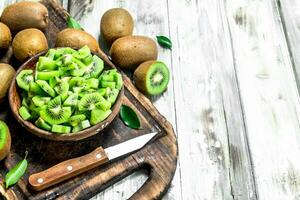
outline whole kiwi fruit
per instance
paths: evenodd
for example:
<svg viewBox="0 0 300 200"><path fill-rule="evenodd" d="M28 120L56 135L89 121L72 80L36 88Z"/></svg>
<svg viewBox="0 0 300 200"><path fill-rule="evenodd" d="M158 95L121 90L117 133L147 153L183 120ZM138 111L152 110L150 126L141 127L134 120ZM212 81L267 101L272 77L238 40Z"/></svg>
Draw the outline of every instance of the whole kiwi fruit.
<svg viewBox="0 0 300 200"><path fill-rule="evenodd" d="M10 30L7 25L4 25L6 24L0 22L0 48L4 48L6 49L10 45L12 38Z"/></svg>
<svg viewBox="0 0 300 200"><path fill-rule="evenodd" d="M124 36L131 35L132 35L133 31L134 24L133 19L129 12L126 10L122 8L114 8L105 12L101 19L100 27L101 33L102 34L105 41L108 45L110 45L117 39Z"/></svg>
<svg viewBox="0 0 300 200"><path fill-rule="evenodd" d="M116 40L112 45L110 50L110 54L113 61L118 67L131 70L134 69L140 64L146 61L151 60L156 60L157 58L158 51L157 50L157 46L155 42L155 41L150 38L143 36L126 36Z"/></svg>
<svg viewBox="0 0 300 200"><path fill-rule="evenodd" d="M9 129L5 122L4 122L0 120L0 160L2 160L9 154L11 146L11 137Z"/></svg>
<svg viewBox="0 0 300 200"><path fill-rule="evenodd" d="M37 2L23 1L21 2L15 3L8 6L3 10L0 20L8 26L12 32L17 32L24 29L31 28L36 28L42 30L43 30L47 27L48 23L48 11L46 7L42 4Z"/></svg>
<svg viewBox="0 0 300 200"><path fill-rule="evenodd" d="M0 63L0 96L0 103L6 95L11 82L16 72L14 68L8 64L2 63Z"/></svg>
<svg viewBox="0 0 300 200"><path fill-rule="evenodd" d="M170 75L168 67L162 62L160 61L150 60L152 61L147 61L140 64L134 72L133 79L135 85L139 90L145 94L150 95L158 95L164 92L167 88L168 82L169 84Z"/></svg>
<svg viewBox="0 0 300 200"><path fill-rule="evenodd" d="M82 30L81 30L69 28L63 30L57 34L56 42L55 46L58 47L69 47L73 48L78 49L86 45L90 48L93 53L97 52L100 50L99 45L97 41L93 36L86 32Z"/></svg>
<svg viewBox="0 0 300 200"><path fill-rule="evenodd" d="M12 44L14 56L20 61L23 62L29 58L30 57L38 53L48 49L48 45L47 40L44 34L39 29L31 28L29 29L25 29L17 33L13 40Z"/></svg>

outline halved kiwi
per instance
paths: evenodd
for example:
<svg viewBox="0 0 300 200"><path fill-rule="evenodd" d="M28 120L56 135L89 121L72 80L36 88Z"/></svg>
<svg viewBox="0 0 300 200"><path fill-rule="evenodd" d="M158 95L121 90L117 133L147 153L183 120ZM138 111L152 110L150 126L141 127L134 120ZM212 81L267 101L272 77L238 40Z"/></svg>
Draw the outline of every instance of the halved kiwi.
<svg viewBox="0 0 300 200"><path fill-rule="evenodd" d="M9 154L11 145L11 138L9 129L5 122L4 122L0 120L0 160L2 160Z"/></svg>
<svg viewBox="0 0 300 200"><path fill-rule="evenodd" d="M134 82L136 87L145 94L150 95L158 95L162 93L166 90L169 81L170 75L169 70L166 65L162 62L158 61L147 61L138 66L138 67L135 71L133 77Z"/></svg>

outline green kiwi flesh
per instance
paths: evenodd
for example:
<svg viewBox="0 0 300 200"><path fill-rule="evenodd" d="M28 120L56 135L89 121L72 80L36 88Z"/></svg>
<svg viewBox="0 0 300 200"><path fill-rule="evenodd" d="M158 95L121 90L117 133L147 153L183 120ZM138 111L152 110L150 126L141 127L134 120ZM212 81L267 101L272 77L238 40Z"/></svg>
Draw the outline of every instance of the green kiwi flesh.
<svg viewBox="0 0 300 200"><path fill-rule="evenodd" d="M164 92L166 89L169 82L170 76L169 70L167 66L162 62L158 61L147 61L143 63L135 70L133 77L134 81L134 82L137 88L144 93L148 95L158 95Z"/></svg>
<svg viewBox="0 0 300 200"><path fill-rule="evenodd" d="M76 51L70 48L49 49L46 55L39 57L35 70L22 70L17 76L17 84L21 90L21 106L19 109L19 114L23 120L31 121L39 128L57 134L75 133L105 120L111 113L111 109L115 102L123 85L122 75L115 69L108 70L104 69L104 62L96 55L92 55L90 49L86 46Z"/></svg>
<svg viewBox="0 0 300 200"><path fill-rule="evenodd" d="M11 143L11 138L9 129L5 122L4 122L0 120L0 160L2 160L7 156L10 151Z"/></svg>

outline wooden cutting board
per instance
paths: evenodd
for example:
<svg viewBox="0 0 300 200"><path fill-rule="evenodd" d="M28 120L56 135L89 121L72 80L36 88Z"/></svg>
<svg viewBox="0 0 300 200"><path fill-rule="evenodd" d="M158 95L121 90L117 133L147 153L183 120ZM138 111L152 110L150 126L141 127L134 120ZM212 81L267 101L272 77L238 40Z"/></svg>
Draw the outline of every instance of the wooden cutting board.
<svg viewBox="0 0 300 200"><path fill-rule="evenodd" d="M149 100L136 89L128 77L125 77L124 81L125 87L125 94L122 102L132 107L138 114L141 120L143 130L134 130L126 127L118 116L112 123L112 124L100 133L94 136L78 142L58 142L45 140L37 137L29 133L19 125L12 115L7 100L0 105L0 118L8 123L12 137L12 147L10 155L5 160L0 163L0 193L10 200L19 199L29 199L33 200L42 199L89 199L106 188L132 173L138 170L143 169L147 170L149 177L140 189L129 198L140 200L147 199L160 199L169 187L176 169L178 149L177 148L177 140L171 125L157 110ZM156 140L141 150L133 154L119 160L94 169L71 180L64 182L46 190L39 192L35 192L28 187L28 179L29 175L43 170L64 160L86 154L99 146L108 147L137 136L149 133L155 131L160 131L160 137ZM50 47L53 47L56 36L58 32L66 27L66 20L68 13L53 0L44 0L42 3L48 8L50 20L49 26L45 32ZM9 169L22 159L26 150L29 152L28 160L29 164L27 172L21 180L14 186L5 192L3 188L3 176ZM108 65L114 66L103 52L100 56ZM15 67L21 65L13 59L11 64Z"/></svg>

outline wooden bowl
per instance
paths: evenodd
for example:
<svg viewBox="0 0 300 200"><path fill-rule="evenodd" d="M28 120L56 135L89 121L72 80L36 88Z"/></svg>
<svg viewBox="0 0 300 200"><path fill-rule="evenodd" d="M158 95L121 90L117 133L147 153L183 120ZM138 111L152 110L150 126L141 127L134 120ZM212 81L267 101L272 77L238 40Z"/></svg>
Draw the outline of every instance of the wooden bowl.
<svg viewBox="0 0 300 200"><path fill-rule="evenodd" d="M98 133L111 123L116 116L119 112L122 101L124 94L124 85L119 93L118 97L115 103L112 108L112 113L103 121L91 127L75 133L62 134L58 134L54 133L38 128L35 124L30 121L26 121L21 118L18 111L21 105L20 90L16 83L16 77L20 72L21 70L26 69L31 69L35 70L36 65L35 65L38 60L39 56L45 55L47 51L44 51L32 57L27 61L17 70L16 74L13 79L9 89L9 94L8 96L11 109L14 116L21 125L28 131L39 137L51 140L58 141L77 141L94 135ZM104 60L106 68L112 68L107 64Z"/></svg>

